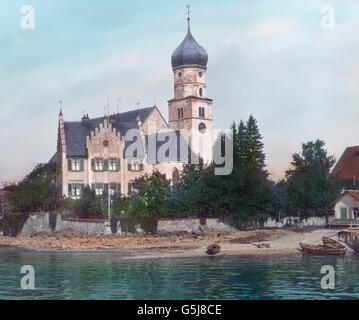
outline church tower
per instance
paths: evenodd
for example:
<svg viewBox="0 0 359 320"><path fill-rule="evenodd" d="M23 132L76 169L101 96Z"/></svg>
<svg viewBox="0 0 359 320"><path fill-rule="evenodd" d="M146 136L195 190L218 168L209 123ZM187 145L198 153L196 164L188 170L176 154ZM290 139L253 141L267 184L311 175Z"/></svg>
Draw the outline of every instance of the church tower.
<svg viewBox="0 0 359 320"><path fill-rule="evenodd" d="M190 19L188 15L188 29L186 37L172 54L172 67L174 75L174 99L168 101L169 107L169 127L176 130L185 129L189 130L189 143L192 151L201 157L205 163L210 163L212 159L213 130L212 107L212 100L206 97L206 75L208 55L205 49L199 45L191 34L190 25Z"/></svg>

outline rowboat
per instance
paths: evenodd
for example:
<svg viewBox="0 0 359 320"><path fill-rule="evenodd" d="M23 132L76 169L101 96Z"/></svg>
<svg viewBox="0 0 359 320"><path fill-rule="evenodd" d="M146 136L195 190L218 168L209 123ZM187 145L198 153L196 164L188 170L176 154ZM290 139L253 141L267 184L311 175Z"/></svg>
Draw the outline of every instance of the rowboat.
<svg viewBox="0 0 359 320"><path fill-rule="evenodd" d="M217 244L212 244L208 246L207 249L206 253L209 255L213 255L216 254L220 252L220 246Z"/></svg>
<svg viewBox="0 0 359 320"><path fill-rule="evenodd" d="M344 255L346 251L346 247L337 241L327 237L323 237L322 240L323 244L314 244L300 243L301 250L300 248L299 250L304 254L325 255Z"/></svg>

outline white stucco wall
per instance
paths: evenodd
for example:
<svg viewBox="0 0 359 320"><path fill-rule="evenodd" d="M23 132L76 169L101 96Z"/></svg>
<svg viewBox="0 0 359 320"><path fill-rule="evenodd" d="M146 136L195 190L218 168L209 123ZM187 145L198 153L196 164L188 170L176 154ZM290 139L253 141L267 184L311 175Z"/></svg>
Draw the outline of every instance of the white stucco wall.
<svg viewBox="0 0 359 320"><path fill-rule="evenodd" d="M355 199L351 196L348 194L344 194L338 201L335 206L335 218L340 219L341 217L341 210L342 208L346 208L348 213L347 216L348 219L352 219L354 218L353 213L354 208L359 208L359 201Z"/></svg>

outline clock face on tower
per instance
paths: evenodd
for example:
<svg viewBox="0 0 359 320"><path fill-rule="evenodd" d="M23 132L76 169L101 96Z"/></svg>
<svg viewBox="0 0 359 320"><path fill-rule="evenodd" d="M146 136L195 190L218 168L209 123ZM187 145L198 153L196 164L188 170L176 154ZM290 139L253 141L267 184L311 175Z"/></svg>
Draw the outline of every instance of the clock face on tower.
<svg viewBox="0 0 359 320"><path fill-rule="evenodd" d="M200 132L200 133L204 134L206 130L206 125L202 122L201 122L198 127L198 128Z"/></svg>

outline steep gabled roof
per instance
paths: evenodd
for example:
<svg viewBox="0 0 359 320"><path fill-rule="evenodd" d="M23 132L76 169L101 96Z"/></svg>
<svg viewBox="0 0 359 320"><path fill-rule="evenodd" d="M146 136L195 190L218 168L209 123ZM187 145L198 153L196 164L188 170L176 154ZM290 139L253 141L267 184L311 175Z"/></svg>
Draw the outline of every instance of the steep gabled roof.
<svg viewBox="0 0 359 320"><path fill-rule="evenodd" d="M359 146L355 146L353 147L349 147L345 150L343 154L335 166L331 173L331 176L337 179L344 180L355 180L353 179L359 180Z"/></svg>
<svg viewBox="0 0 359 320"><path fill-rule="evenodd" d="M340 196L342 197L347 194L354 198L355 200L359 201L359 190L347 190Z"/></svg>
<svg viewBox="0 0 359 320"><path fill-rule="evenodd" d="M76 122L64 122L67 157L83 157L87 156L86 145L86 137L90 136L91 132L100 127L100 123L101 125L107 117L98 117L100 118L88 119ZM156 107L149 107L136 110L130 111L112 115L109 118L112 125L121 135L125 135L128 130L138 128L137 117L143 123Z"/></svg>

